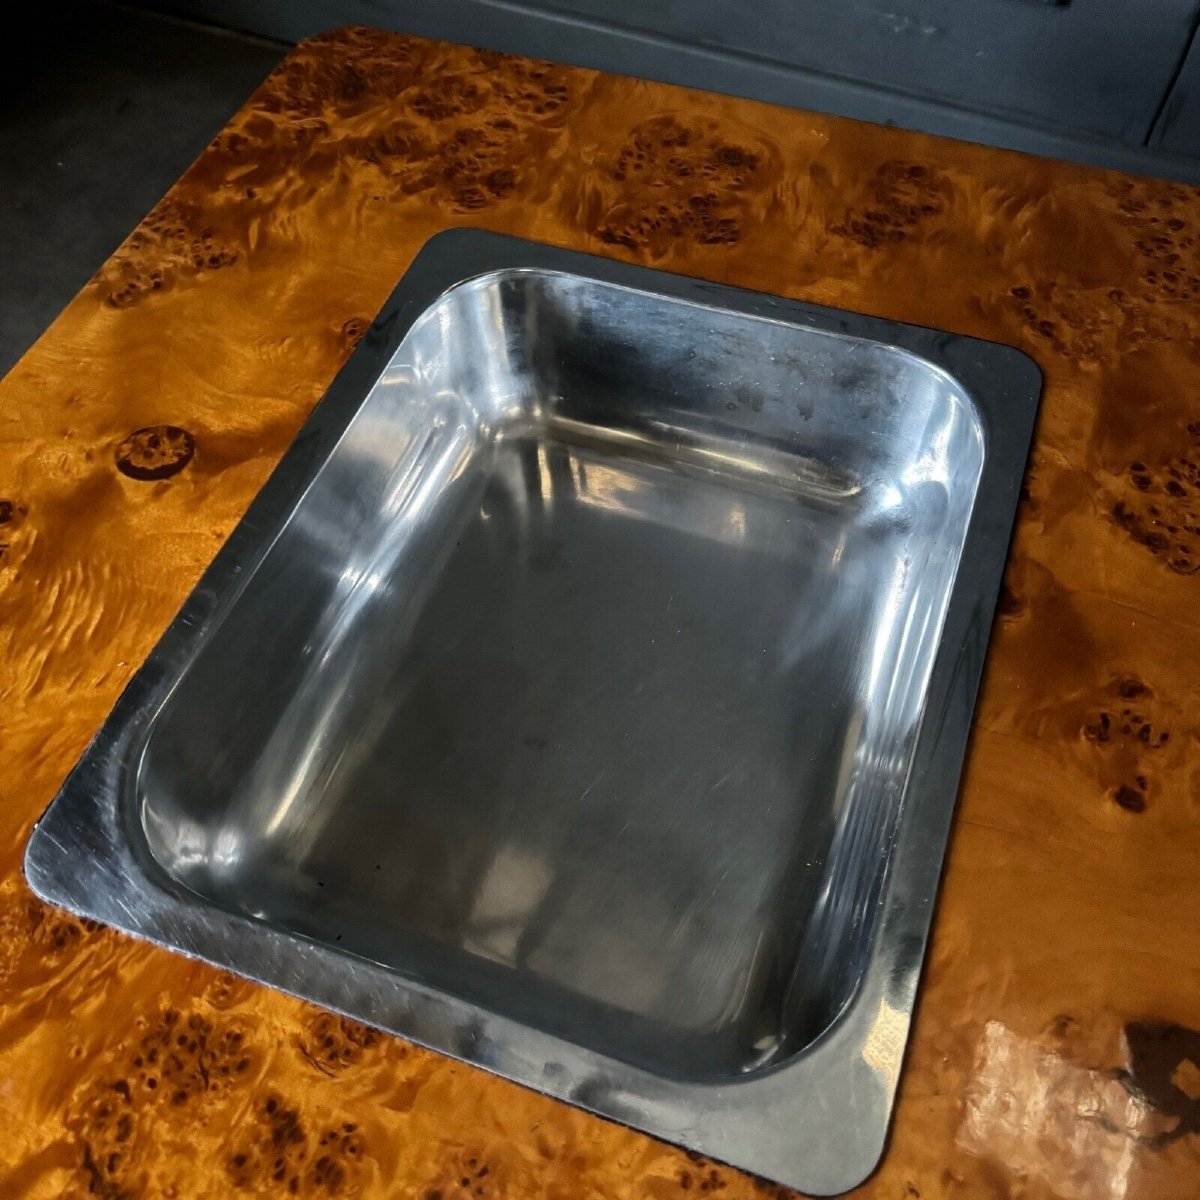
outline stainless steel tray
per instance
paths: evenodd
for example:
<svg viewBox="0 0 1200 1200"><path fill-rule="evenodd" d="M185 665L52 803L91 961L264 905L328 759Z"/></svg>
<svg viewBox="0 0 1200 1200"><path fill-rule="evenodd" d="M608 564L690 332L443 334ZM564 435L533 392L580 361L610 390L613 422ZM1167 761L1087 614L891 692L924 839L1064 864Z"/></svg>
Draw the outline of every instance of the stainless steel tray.
<svg viewBox="0 0 1200 1200"><path fill-rule="evenodd" d="M860 1182L882 1153L963 753L1041 382L1033 362L1011 348L700 282L481 232L457 230L427 245L36 828L26 858L29 882L45 899L365 1020L643 1130L810 1192L833 1193Z"/></svg>

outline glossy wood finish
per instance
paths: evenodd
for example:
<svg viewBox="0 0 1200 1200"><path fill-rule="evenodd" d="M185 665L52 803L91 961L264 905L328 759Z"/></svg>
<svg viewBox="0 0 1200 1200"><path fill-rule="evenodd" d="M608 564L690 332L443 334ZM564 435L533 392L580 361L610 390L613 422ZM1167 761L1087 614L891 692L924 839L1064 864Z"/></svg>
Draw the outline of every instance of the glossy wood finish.
<svg viewBox="0 0 1200 1200"><path fill-rule="evenodd" d="M718 1191L731 1200L777 1189L282 996L42 907L23 886L19 860L30 827L421 243L445 225L473 224L706 277L1020 345L1039 361L1048 387L977 723L890 1151L862 1196L1190 1200L1200 1192L1200 358L1200 191L762 105L353 29L311 40L292 54L0 386L0 721L0 1196L17 1197L403 1196L427 1200L673 1197Z"/></svg>

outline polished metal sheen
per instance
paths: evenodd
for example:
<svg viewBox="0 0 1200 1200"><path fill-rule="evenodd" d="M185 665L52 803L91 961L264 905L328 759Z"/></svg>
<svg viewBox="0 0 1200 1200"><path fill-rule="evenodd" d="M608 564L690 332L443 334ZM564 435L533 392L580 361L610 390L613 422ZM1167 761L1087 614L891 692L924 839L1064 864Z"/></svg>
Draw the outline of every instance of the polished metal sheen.
<svg viewBox="0 0 1200 1200"><path fill-rule="evenodd" d="M868 1175L883 1149L974 699L1041 383L1035 365L1011 348L714 285L476 231L452 231L428 244L36 828L25 863L31 885L47 900L329 1006L656 1135L812 1193L843 1191Z"/></svg>

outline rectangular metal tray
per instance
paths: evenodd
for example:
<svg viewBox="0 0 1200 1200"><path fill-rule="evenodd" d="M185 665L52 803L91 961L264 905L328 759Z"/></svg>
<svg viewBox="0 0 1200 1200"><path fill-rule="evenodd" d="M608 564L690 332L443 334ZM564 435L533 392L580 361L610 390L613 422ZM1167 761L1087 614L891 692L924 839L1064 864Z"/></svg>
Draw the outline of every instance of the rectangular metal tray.
<svg viewBox="0 0 1200 1200"><path fill-rule="evenodd" d="M26 854L29 882L47 900L322 1003L631 1125L812 1193L844 1190L870 1173L884 1143L979 675L1040 388L1037 367L1011 348L681 278L500 236L460 229L430 241L41 821Z"/></svg>

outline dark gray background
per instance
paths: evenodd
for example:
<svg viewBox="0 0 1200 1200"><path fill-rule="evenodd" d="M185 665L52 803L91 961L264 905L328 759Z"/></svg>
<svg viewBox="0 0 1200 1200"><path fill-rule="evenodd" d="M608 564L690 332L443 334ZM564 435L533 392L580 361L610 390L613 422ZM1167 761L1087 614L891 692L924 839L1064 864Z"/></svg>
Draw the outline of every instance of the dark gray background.
<svg viewBox="0 0 1200 1200"><path fill-rule="evenodd" d="M283 55L287 48L197 28L143 13L78 2L62 2L27 24L29 35L11 39L0 95L0 377L6 372L204 147Z"/></svg>

